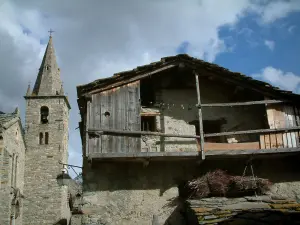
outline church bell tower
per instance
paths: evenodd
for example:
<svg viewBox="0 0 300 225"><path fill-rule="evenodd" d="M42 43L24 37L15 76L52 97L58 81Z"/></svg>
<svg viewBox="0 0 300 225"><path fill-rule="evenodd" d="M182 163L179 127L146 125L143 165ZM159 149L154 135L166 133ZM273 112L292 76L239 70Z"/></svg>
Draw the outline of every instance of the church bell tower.
<svg viewBox="0 0 300 225"><path fill-rule="evenodd" d="M24 217L23 225L63 224L67 224L70 216L70 211L68 201L68 192L67 187L60 184L57 179L64 169L61 163L66 164L68 159L68 124L70 105L67 96L64 94L62 82L60 76L60 70L57 65L56 58L51 32L49 40L32 92L29 86L25 97L26 103L25 134L26 152L24 195Z"/></svg>

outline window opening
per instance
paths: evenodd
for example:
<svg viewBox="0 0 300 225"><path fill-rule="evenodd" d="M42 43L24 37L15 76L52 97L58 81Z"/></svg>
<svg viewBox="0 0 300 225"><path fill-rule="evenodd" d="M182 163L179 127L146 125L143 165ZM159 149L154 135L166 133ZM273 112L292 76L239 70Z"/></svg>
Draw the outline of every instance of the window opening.
<svg viewBox="0 0 300 225"><path fill-rule="evenodd" d="M11 174L11 186L15 185L14 184L14 168L15 166L14 165L15 161L14 163L15 158L15 154L13 154L12 159Z"/></svg>
<svg viewBox="0 0 300 225"><path fill-rule="evenodd" d="M47 106L42 106L40 110L41 118L41 122L42 124L46 124L48 123L49 109Z"/></svg>
<svg viewBox="0 0 300 225"><path fill-rule="evenodd" d="M18 165L18 156L16 156L15 163L15 167L14 176L15 174L14 179L14 185L16 188L17 184L17 179Z"/></svg>
<svg viewBox="0 0 300 225"><path fill-rule="evenodd" d="M156 130L156 117L154 116L142 116L141 119L141 131L148 131L155 132Z"/></svg>
<svg viewBox="0 0 300 225"><path fill-rule="evenodd" d="M39 144L42 145L43 143L43 135L42 131L39 135Z"/></svg>
<svg viewBox="0 0 300 225"><path fill-rule="evenodd" d="M49 133L47 131L45 134L45 144L48 144L49 138Z"/></svg>

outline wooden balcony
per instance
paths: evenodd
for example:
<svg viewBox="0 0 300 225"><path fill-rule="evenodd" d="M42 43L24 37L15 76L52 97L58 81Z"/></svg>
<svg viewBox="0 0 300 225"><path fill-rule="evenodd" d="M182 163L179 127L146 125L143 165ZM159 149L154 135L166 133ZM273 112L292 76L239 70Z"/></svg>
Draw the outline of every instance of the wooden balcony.
<svg viewBox="0 0 300 225"><path fill-rule="evenodd" d="M154 132L147 132L139 131L135 132L129 131L107 130L91 129L89 131L91 139L109 135L113 137L116 135L120 135L129 137L154 136L159 136L169 138L175 137L194 140L195 143L194 148L186 149L179 149L175 151L158 151L152 150L150 151L139 148L132 152L106 152L99 149L88 153L88 157L93 160L97 159L98 160L137 160L141 159L162 160L174 160L193 159L197 158L202 159L204 153L204 158L217 157L243 156L252 155L259 155L283 153L291 153L300 152L300 143L299 139L300 135L300 127L289 127L291 128L253 130L232 132L228 132L209 134L204 134L204 137L227 136L231 139L238 135L251 134L256 136L259 141L255 142L227 143L222 143L204 142L203 151L201 151L201 147L200 136L196 135L182 135L166 134Z"/></svg>

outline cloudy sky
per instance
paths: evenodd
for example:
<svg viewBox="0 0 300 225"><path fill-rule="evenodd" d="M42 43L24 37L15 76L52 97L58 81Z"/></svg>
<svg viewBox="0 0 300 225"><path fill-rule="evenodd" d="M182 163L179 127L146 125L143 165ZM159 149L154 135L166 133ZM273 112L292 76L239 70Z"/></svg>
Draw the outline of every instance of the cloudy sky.
<svg viewBox="0 0 300 225"><path fill-rule="evenodd" d="M55 31L53 38L64 87L69 97L72 106L70 124L69 163L81 166L81 145L78 130L75 130L80 120L76 100L76 86L92 81L98 78L110 76L116 72L133 68L139 65L145 64L163 57L180 53L187 53L191 55L268 82L285 89L300 93L300 0L141 0L105 0L101 1L97 0L82 1L78 0L0 0L0 111L11 112L18 105L24 117L25 103L23 98L29 82L34 83L48 39L48 31L51 27Z"/></svg>

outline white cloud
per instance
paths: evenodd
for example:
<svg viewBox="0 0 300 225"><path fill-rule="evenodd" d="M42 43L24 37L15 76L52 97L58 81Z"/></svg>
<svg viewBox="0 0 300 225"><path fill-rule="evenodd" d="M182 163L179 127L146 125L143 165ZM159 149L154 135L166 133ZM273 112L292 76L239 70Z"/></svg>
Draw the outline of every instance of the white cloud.
<svg viewBox="0 0 300 225"><path fill-rule="evenodd" d="M292 12L295 12L300 11L300 4L299 0L270 0L272 1L267 1L262 5L253 5L252 8L253 9L259 14L260 14L260 18L262 23L269 24L275 21L276 20L281 19L285 17ZM257 1L260 2L262 1Z"/></svg>
<svg viewBox="0 0 300 225"><path fill-rule="evenodd" d="M275 86L277 86L282 89L285 90L294 91L292 92L297 92L299 91L300 81L300 76L295 74L291 72L285 72L279 69L274 68L270 66L266 67L267 68L262 69L260 73L255 74L251 75L255 78L258 78L270 83Z"/></svg>
<svg viewBox="0 0 300 225"><path fill-rule="evenodd" d="M270 40L265 40L264 43L271 51L273 51L275 46L275 42Z"/></svg>
<svg viewBox="0 0 300 225"><path fill-rule="evenodd" d="M76 98L76 85L83 84L98 78L110 76L114 73L156 60L164 56L176 54L176 49L184 40L189 42L189 54L212 62L218 54L228 50L224 42L219 36L219 29L224 26L234 27L250 10L254 10L260 14L265 21L272 21L285 15L294 9L290 7L285 7L285 13L271 18L270 10L274 10L273 4L262 6L250 0L229 0L225 1L213 0L192 0L187 2L179 0L143 1L136 0L120 1L101 1L91 0L88 5L85 1L71 0L25 0L12 0L4 2L0 0L0 98L0 110L7 111L12 111L16 105L20 105L23 115L25 103L22 97L26 92L28 81L34 82L37 75L38 70L45 47L40 41L47 39L47 30L51 28L55 30L54 37L54 42L61 69L61 75L72 106L70 122L70 162L76 165L75 158L81 156L81 145L78 130L75 131L79 120ZM30 31L28 35L23 32L24 27Z"/></svg>

